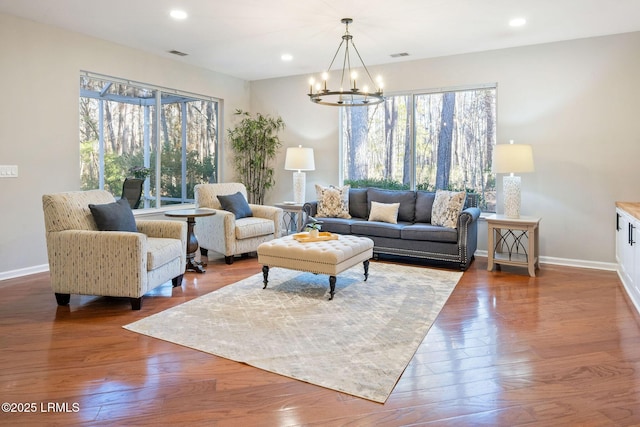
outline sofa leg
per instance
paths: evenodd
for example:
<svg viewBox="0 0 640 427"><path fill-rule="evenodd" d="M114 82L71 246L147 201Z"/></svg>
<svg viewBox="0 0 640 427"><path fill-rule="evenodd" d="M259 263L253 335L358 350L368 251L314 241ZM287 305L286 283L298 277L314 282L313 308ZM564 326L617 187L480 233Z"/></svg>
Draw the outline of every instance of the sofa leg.
<svg viewBox="0 0 640 427"><path fill-rule="evenodd" d="M142 297L138 297L140 298L130 298L130 302L131 304L132 310L140 310L141 308L142 301Z"/></svg>
<svg viewBox="0 0 640 427"><path fill-rule="evenodd" d="M56 293L55 292L55 297L58 305L61 306L65 306L69 304L70 300L70 294Z"/></svg>
<svg viewBox="0 0 640 427"><path fill-rule="evenodd" d="M227 265L229 265L233 264L234 260L234 257L232 256L225 256L225 261Z"/></svg>
<svg viewBox="0 0 640 427"><path fill-rule="evenodd" d="M181 286L183 278L184 275L182 274L173 278L172 279L172 285L174 288L180 286Z"/></svg>
<svg viewBox="0 0 640 427"><path fill-rule="evenodd" d="M208 249L200 247L200 251L201 257L206 258L208 257Z"/></svg>

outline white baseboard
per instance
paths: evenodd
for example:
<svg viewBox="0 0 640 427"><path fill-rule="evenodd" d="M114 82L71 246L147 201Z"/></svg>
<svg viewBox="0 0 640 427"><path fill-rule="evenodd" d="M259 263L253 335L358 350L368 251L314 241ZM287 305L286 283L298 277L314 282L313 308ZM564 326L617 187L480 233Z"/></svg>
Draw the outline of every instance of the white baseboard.
<svg viewBox="0 0 640 427"><path fill-rule="evenodd" d="M594 269L612 271L617 271L617 263L611 263L592 261L551 257L540 256L540 263L545 264L558 265L572 267ZM487 257L488 255L487 251L483 250L477 250L474 255L478 256Z"/></svg>
<svg viewBox="0 0 640 427"><path fill-rule="evenodd" d="M9 279L16 278L38 273L45 272L49 271L49 265L47 264L37 266L33 266L20 269L3 272L0 272L0 281Z"/></svg>
<svg viewBox="0 0 640 427"><path fill-rule="evenodd" d="M550 257L540 257L540 264L547 264L558 265L581 268L586 268L611 271L617 271L617 263L609 263L581 260ZM35 266L4 272L0 272L0 281L15 278L48 271L49 267L47 263L43 265ZM475 256L487 257L487 251L479 250L475 252Z"/></svg>

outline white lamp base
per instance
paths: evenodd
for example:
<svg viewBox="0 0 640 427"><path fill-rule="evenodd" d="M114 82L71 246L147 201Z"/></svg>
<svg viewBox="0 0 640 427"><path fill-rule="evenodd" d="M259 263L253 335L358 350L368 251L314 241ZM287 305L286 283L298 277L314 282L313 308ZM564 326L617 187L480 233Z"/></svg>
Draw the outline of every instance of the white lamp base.
<svg viewBox="0 0 640 427"><path fill-rule="evenodd" d="M521 196L521 191L520 184L522 179L518 176L511 176L505 175L503 178L504 206L504 216L510 218L520 218Z"/></svg>
<svg viewBox="0 0 640 427"><path fill-rule="evenodd" d="M298 171L293 173L293 183L294 201L296 204L300 204L304 203L306 186L306 173Z"/></svg>

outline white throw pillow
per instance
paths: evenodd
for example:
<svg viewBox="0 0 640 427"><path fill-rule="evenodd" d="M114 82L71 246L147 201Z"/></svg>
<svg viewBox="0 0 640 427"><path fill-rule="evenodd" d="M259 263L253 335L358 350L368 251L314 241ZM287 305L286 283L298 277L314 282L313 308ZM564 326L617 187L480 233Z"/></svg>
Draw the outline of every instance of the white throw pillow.
<svg viewBox="0 0 640 427"><path fill-rule="evenodd" d="M432 208L431 224L451 228L456 228L458 219L464 205L466 198L466 192L456 192L441 190L437 190Z"/></svg>
<svg viewBox="0 0 640 427"><path fill-rule="evenodd" d="M368 220L371 221L379 221L393 224L397 224L397 219L400 203L391 203L389 204L372 201L371 206L370 214Z"/></svg>
<svg viewBox="0 0 640 427"><path fill-rule="evenodd" d="M339 187L332 186L326 187L316 184L317 202L317 217L351 218L349 211L349 193L350 185Z"/></svg>

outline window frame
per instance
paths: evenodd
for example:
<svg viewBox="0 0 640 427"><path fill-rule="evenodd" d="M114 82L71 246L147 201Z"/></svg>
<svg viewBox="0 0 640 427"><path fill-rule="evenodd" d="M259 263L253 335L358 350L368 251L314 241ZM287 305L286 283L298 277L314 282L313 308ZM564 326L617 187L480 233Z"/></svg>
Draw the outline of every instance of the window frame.
<svg viewBox="0 0 640 427"><path fill-rule="evenodd" d="M494 127L493 144L494 148L497 141L498 103L498 82L493 83L487 83L447 87L440 87L389 93L385 94L385 98L394 97L408 97L407 105L407 109L409 116L409 151L411 158L409 164L410 169L409 174L409 189L416 190L417 169L416 140L416 98L425 95L442 94L450 92L459 92L491 89L495 91L494 103ZM339 177L339 185L344 185L345 179L345 129L346 123L344 111L346 107L341 107L339 114L339 165L338 169ZM495 213L495 207L494 210L490 210L482 209L486 213ZM490 172L495 182L496 173Z"/></svg>
<svg viewBox="0 0 640 427"><path fill-rule="evenodd" d="M157 209L194 203L196 198L188 197L188 192L186 179L187 173L187 140L186 135L187 119L186 104L196 101L214 103L214 113L216 126L211 148L213 172L210 182L217 182L219 177L219 152L221 145L222 132L223 100L218 98L126 79L85 71L79 73L80 83L79 103L83 98L102 99L93 92L82 88L82 79L84 78L129 86L137 90L148 90L153 92L153 98L144 98L155 100L147 103L151 111L145 112L143 147L144 166L149 168L152 155L155 151L154 178L156 185L153 197L150 197L150 180L145 180L143 194L144 208ZM180 123L181 129L181 180L180 197L163 196L162 179L163 170L162 165L163 144L161 142L163 132L162 125L162 108L173 103L181 103ZM105 143L102 137L99 137L97 154L99 159L98 188L105 189ZM176 98L174 102L170 103L162 102L162 96ZM113 194L117 199L121 194ZM82 166L82 157L79 162ZM156 206L149 207L150 203Z"/></svg>

